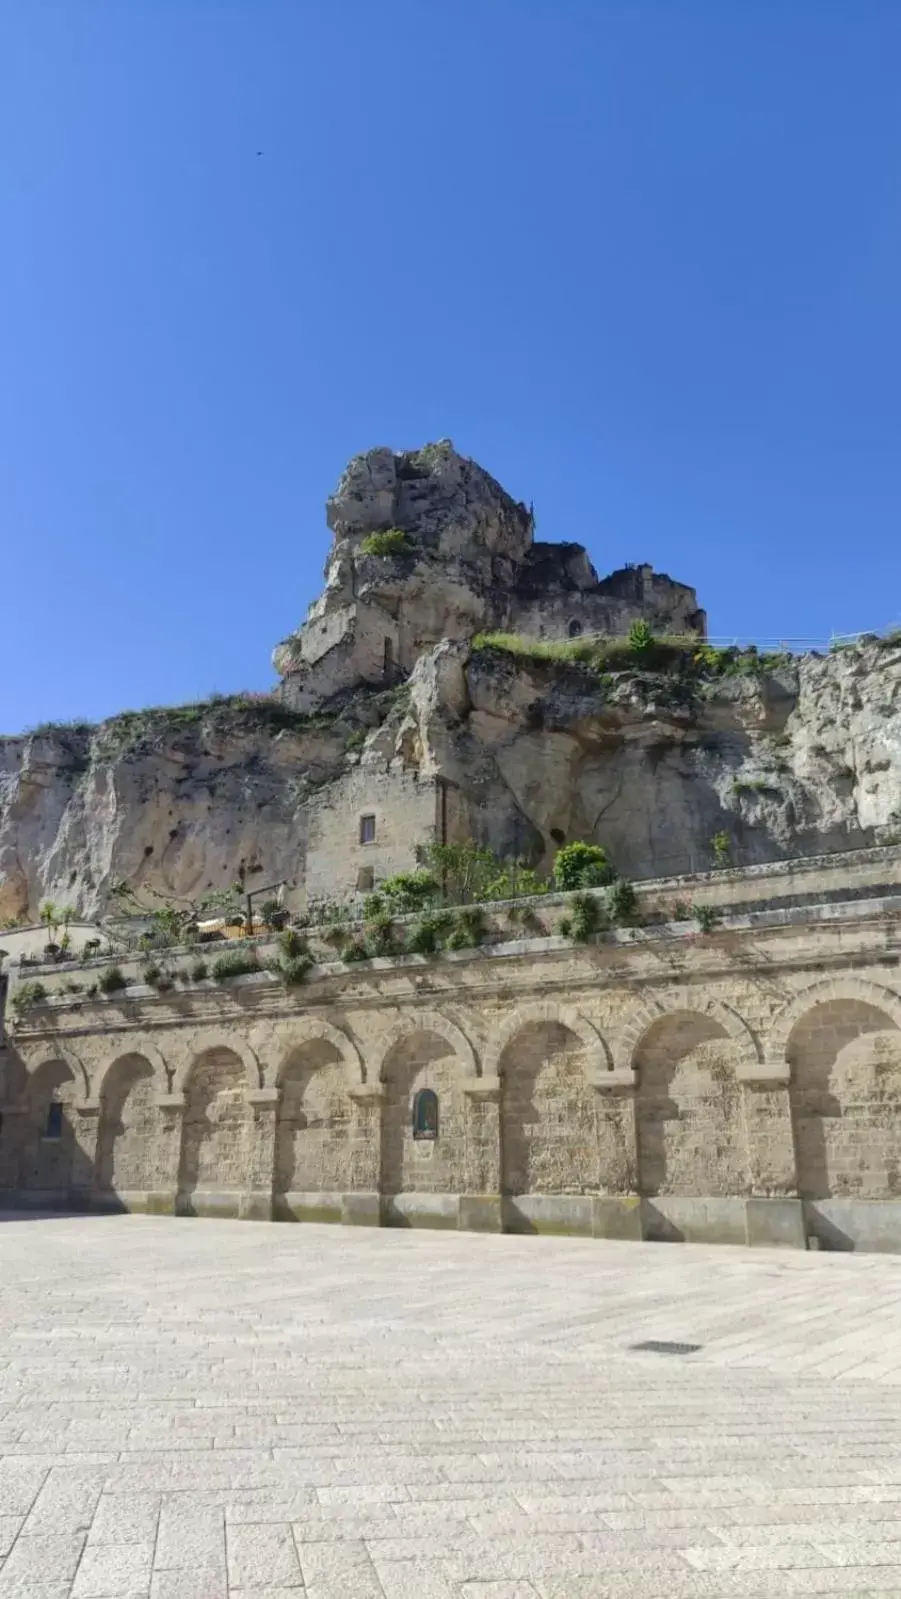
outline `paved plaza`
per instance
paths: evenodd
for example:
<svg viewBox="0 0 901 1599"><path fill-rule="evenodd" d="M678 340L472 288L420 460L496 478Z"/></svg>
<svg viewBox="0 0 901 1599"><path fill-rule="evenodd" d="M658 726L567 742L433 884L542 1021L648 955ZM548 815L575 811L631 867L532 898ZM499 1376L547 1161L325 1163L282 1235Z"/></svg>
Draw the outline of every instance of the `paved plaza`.
<svg viewBox="0 0 901 1599"><path fill-rule="evenodd" d="M901 1590L901 1258L802 1254L508 1237L121 1217L0 1222L0 1599L428 1599L598 1599L603 1596L862 1594Z"/></svg>

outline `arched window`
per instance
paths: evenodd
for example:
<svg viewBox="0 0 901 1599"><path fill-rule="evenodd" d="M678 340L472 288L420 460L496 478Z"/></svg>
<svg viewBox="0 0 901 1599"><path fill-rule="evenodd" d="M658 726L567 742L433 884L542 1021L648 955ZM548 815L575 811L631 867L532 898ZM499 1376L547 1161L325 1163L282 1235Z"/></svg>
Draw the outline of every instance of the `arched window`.
<svg viewBox="0 0 901 1599"><path fill-rule="evenodd" d="M582 624L578 619L572 619L568 626L568 635L571 639L579 637L582 633L583 629Z"/></svg>
<svg viewBox="0 0 901 1599"><path fill-rule="evenodd" d="M43 1136L48 1139L59 1140L62 1134L63 1105L57 1101L52 1101L48 1108L47 1118Z"/></svg>
<svg viewBox="0 0 901 1599"><path fill-rule="evenodd" d="M423 1089L416 1093L413 1101L412 1120L413 1138L419 1140L436 1140L438 1135L439 1118L438 1097L432 1089Z"/></svg>

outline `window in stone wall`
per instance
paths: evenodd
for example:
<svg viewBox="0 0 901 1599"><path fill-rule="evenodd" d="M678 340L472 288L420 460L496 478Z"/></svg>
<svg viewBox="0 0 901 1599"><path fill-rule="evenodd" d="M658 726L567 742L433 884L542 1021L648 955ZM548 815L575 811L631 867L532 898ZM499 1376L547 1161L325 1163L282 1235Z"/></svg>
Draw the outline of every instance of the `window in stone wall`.
<svg viewBox="0 0 901 1599"><path fill-rule="evenodd" d="M360 844L365 844L374 843L376 835L376 820L375 815L371 814L360 816L359 833Z"/></svg>
<svg viewBox="0 0 901 1599"><path fill-rule="evenodd" d="M62 1135L63 1106L60 1102L55 1101L49 1104L44 1133L44 1138L58 1140Z"/></svg>
<svg viewBox="0 0 901 1599"><path fill-rule="evenodd" d="M570 638L576 638L580 636L583 630L582 623L576 619L570 621L568 628L568 634Z"/></svg>
<svg viewBox="0 0 901 1599"><path fill-rule="evenodd" d="M357 891L363 893L369 893L373 891L374 885L374 867L367 866L359 868L357 876Z"/></svg>
<svg viewBox="0 0 901 1599"><path fill-rule="evenodd" d="M437 1140L439 1122L438 1099L436 1093L430 1089L423 1089L416 1094L413 1101L412 1121L413 1137L418 1140Z"/></svg>

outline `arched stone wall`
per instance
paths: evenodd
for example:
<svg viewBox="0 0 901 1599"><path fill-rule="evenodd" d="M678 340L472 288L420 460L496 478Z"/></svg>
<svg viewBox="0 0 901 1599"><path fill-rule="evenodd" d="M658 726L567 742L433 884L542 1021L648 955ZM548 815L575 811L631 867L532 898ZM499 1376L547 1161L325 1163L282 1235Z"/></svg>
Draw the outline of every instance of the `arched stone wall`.
<svg viewBox="0 0 901 1599"><path fill-rule="evenodd" d="M817 980L800 988L790 1001L777 1013L769 1029L767 1055L771 1061L788 1061L788 1042L799 1020L818 1005L828 1001L846 1001L863 1003L885 1013L895 1027L901 1029L901 996L896 989L863 978L838 976Z"/></svg>
<svg viewBox="0 0 901 1599"><path fill-rule="evenodd" d="M248 1101L248 1063L239 1051L226 1044L206 1045L193 1060L187 1077L178 1181L179 1208L189 1212L196 1204L198 1195L235 1194L242 1190L246 1179L252 1111Z"/></svg>
<svg viewBox="0 0 901 1599"><path fill-rule="evenodd" d="M465 1191L466 1104L463 1084L477 1076L477 1055L462 1030L439 1012L415 1010L392 1027L383 1040L378 1057L378 1077L383 1085L381 1111L380 1188L384 1196L413 1192L455 1194ZM413 1139L412 1108L416 1093L428 1087L439 1097L440 1129L438 1140L426 1143Z"/></svg>
<svg viewBox="0 0 901 1599"><path fill-rule="evenodd" d="M67 1202L73 1182L91 1180L77 1137L75 1105L83 1098L85 1074L70 1050L59 1050L29 1070L21 1132L22 1143L19 1170L19 1186L28 1194L43 1194L59 1202ZM59 1138L46 1137L49 1108L54 1101L62 1106L62 1119Z"/></svg>
<svg viewBox="0 0 901 1599"><path fill-rule="evenodd" d="M598 1060L610 1061L607 1049L596 1029L574 1008L549 1002L526 1006L499 1028L490 1058L501 1081L500 1143L501 1147L501 1192L508 1196L528 1194L580 1194L597 1192L602 1185L602 1161L599 1121L600 1104L593 1083L598 1077Z"/></svg>
<svg viewBox="0 0 901 1599"><path fill-rule="evenodd" d="M710 996L692 995L690 999L675 995L672 1003L645 998L633 1003L620 1030L615 1049L615 1065L620 1071L636 1070L636 1055L646 1034L668 1015L693 1014L711 1019L717 1026L722 1036L731 1040L735 1048L735 1059L743 1066L751 1067L762 1058L760 1044L750 1026L734 1008Z"/></svg>
<svg viewBox="0 0 901 1599"><path fill-rule="evenodd" d="M339 1193L350 1186L350 1126L353 1103L349 1095L348 1062L344 1047L348 1041L335 1030L317 1025L282 1060L277 1071L281 1094L277 1111L274 1174L274 1191L276 1200L288 1193Z"/></svg>
<svg viewBox="0 0 901 1599"><path fill-rule="evenodd" d="M574 1006L558 1001L541 1001L519 1007L503 1019L493 1032L485 1052L484 1072L487 1077L499 1076L501 1057L510 1045L527 1027L555 1024L565 1027L580 1043L584 1052L585 1069L590 1078L613 1068L613 1059L606 1041L592 1022Z"/></svg>
<svg viewBox="0 0 901 1599"><path fill-rule="evenodd" d="M822 984L806 991L807 1008L793 1005L790 1017L783 1018L778 1035L790 1068L789 1088L798 1192L805 1199L901 1196L901 1030L896 1019L901 1013L894 996L872 984L848 985L843 995Z"/></svg>
<svg viewBox="0 0 901 1599"><path fill-rule="evenodd" d="M254 1051L239 1031L204 1030L198 1033L191 1033L185 1041L177 1040L176 1064L173 1075L173 1092L183 1091L199 1057L218 1051L226 1051L238 1057L242 1064L244 1085L251 1093L262 1086L262 1076L258 1059Z"/></svg>
<svg viewBox="0 0 901 1599"><path fill-rule="evenodd" d="M127 1043L123 1038L119 1050L112 1050L104 1061L92 1071L92 1098L102 1101L110 1074L115 1072L124 1056L140 1056L149 1064L153 1072L156 1091L159 1095L167 1092L171 1080L174 1075L174 1068L168 1064L159 1048L151 1038L141 1034L128 1037Z"/></svg>
<svg viewBox="0 0 901 1599"><path fill-rule="evenodd" d="M745 1029L735 1025L723 1006L660 1011L645 1023L631 1048L630 1061L637 1078L637 1142L639 1191L646 1196L668 1195L717 1197L746 1194L750 1185L747 1139L744 1126L738 1069L752 1051Z"/></svg>
<svg viewBox="0 0 901 1599"><path fill-rule="evenodd" d="M118 1057L105 1066L94 1184L98 1194L147 1191L155 1187L160 1119L156 1101L159 1094L165 1091L166 1080L160 1056L156 1064L143 1052L131 1051Z"/></svg>

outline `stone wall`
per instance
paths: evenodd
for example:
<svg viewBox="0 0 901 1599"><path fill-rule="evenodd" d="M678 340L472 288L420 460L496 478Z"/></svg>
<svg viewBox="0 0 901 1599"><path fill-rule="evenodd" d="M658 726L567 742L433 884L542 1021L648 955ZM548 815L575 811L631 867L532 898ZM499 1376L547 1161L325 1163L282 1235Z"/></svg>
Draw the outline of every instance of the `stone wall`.
<svg viewBox="0 0 901 1599"><path fill-rule="evenodd" d="M348 899L366 890L365 872L372 872L374 883L412 866L414 844L433 838L436 824L436 783L413 772L385 769L383 765L372 763L357 767L336 782L319 789L310 808L306 874L307 903ZM373 816L374 835L371 841L364 841L360 831L363 816Z"/></svg>
<svg viewBox="0 0 901 1599"><path fill-rule="evenodd" d="M850 899L821 916L812 907L725 919L712 935L675 923L574 947L552 938L314 972L306 988L291 994L265 972L222 988L63 1002L24 1014L7 1047L0 1153L0 1192L6 1205L68 1203L168 1212L714 1241L901 1249L901 934L898 899ZM413 1107L423 1088L438 1095L438 1137L415 1137Z"/></svg>

